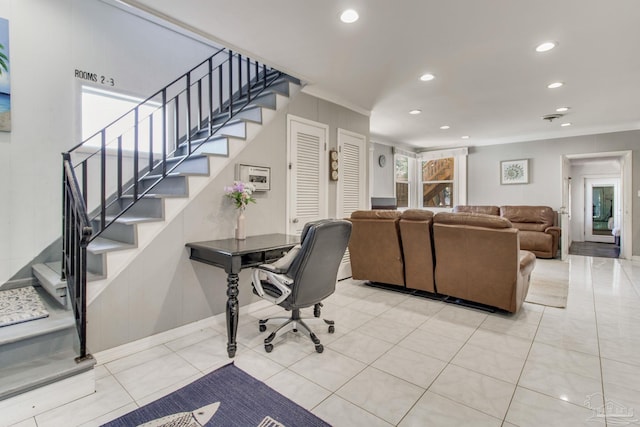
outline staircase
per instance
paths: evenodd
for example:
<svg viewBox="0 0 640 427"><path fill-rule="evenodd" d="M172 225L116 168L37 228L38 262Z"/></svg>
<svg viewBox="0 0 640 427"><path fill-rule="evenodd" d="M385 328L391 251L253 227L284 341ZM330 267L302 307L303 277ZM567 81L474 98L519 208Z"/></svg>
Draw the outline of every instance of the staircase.
<svg viewBox="0 0 640 427"><path fill-rule="evenodd" d="M0 410L23 404L22 394L62 379L86 373L95 363L86 348L86 308L162 229L166 222L177 215L245 146L287 101L292 91L299 87L300 81L228 50L222 49L142 103L156 105L154 113L142 118L137 107L64 155L65 174L63 260L33 265L33 273L57 326L44 326L48 322L33 321L28 329L35 331L0 344L3 356L0 366ZM56 343L37 347L30 344L28 335L37 336L36 341ZM43 411L33 405L19 413L31 416ZM15 356L7 356L11 346L20 347ZM127 144L134 149L129 158L125 156ZM141 128L147 129L148 140L141 138ZM69 206L80 208L74 212Z"/></svg>

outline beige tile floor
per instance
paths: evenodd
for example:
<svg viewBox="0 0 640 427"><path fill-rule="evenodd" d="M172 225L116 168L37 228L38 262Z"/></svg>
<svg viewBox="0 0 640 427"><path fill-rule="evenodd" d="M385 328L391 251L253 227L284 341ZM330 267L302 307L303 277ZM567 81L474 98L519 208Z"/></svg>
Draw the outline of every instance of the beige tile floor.
<svg viewBox="0 0 640 427"><path fill-rule="evenodd" d="M323 315L336 320L336 333L331 335L318 324L315 328L326 349L318 355L307 338L287 333L270 354L265 353L255 320L281 311L262 302L251 305L249 313L242 316L238 334L239 350L235 360L236 365L335 426L603 426L608 422L599 411L607 401L607 409L617 408L617 412L608 414L609 425L640 424L640 262L572 256L567 264L540 262L537 267L550 274L569 274L570 286L567 309L559 309L527 304L518 315L493 314L375 288L350 280L339 282L337 292L326 301ZM226 356L224 317L218 316L202 323L199 331L140 346L137 352L117 357L97 355L97 393L16 424L25 427L99 425L152 401L229 362Z"/></svg>

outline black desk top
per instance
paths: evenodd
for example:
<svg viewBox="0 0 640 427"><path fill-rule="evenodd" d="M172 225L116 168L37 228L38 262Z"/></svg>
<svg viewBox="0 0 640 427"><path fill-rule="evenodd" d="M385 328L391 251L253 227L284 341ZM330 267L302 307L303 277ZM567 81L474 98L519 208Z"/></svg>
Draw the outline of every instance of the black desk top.
<svg viewBox="0 0 640 427"><path fill-rule="evenodd" d="M223 255L234 256L281 248L294 246L299 243L299 236L280 234L265 234L267 235L249 236L244 240L238 240L234 238L187 243L186 246L190 248L205 251L215 252Z"/></svg>

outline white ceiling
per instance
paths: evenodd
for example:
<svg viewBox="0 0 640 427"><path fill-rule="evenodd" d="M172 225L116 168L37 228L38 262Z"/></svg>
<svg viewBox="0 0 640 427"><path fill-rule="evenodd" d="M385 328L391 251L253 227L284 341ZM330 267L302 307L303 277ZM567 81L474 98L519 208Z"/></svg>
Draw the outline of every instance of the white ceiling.
<svg viewBox="0 0 640 427"><path fill-rule="evenodd" d="M640 129L640 0L269 0L118 0L144 9L268 63L305 81L307 92L371 115L371 140L420 147L443 147L484 145L626 130ZM339 22L340 11L354 7L361 16L356 23L349 25ZM549 122L540 118L561 106L572 107L563 119ZM535 45L548 40L559 41L559 47L547 53L535 53ZM436 74L436 80L422 83L418 78L426 72ZM552 81L562 81L566 86L553 90L545 88ZM413 108L423 110L421 115L408 115ZM563 121L571 122L573 126L561 127ZM441 125L452 126L447 130L440 130Z"/></svg>

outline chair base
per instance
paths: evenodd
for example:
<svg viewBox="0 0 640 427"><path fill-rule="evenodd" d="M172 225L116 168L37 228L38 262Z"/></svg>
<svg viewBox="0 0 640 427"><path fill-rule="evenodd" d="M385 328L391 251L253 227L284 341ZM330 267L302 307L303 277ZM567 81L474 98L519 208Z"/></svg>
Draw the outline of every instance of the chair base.
<svg viewBox="0 0 640 427"><path fill-rule="evenodd" d="M271 320L286 320L264 340L265 351L269 353L273 350L273 346L272 342L280 331L286 326L291 325L294 332L298 332L298 329L303 329L307 334L315 346L315 350L319 353L323 352L324 348L320 341L315 334L304 321L300 316L300 309L292 309L291 317L281 317L259 320L259 328L260 332L266 331L266 323ZM334 333L335 331L334 321L325 319L323 319L328 326L328 333ZM321 303L314 305L314 315L316 318L320 317L320 307L322 307Z"/></svg>

